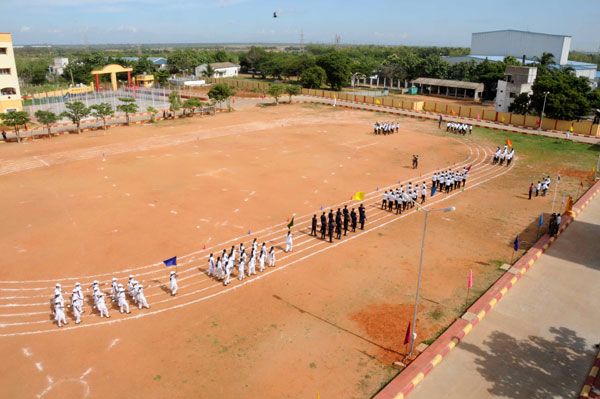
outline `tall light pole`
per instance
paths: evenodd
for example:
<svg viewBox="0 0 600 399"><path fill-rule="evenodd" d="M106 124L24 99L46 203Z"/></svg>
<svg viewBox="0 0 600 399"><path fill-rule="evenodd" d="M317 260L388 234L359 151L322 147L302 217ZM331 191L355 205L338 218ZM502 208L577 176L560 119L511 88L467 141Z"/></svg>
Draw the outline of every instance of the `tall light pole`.
<svg viewBox="0 0 600 399"><path fill-rule="evenodd" d="M549 91L545 91L544 93L543 91L544 97L543 106L540 119L540 124L538 128L538 130L540 130L542 129L542 125L545 109L546 102Z"/></svg>
<svg viewBox="0 0 600 399"><path fill-rule="evenodd" d="M412 327L410 333L410 350L408 356L409 358L413 353L416 334L413 332L416 331L416 324L418 309L420 298L420 291L421 285L424 254L425 241L427 228L428 217L430 212L452 212L456 210L455 206L438 209L434 209L428 210L420 205L415 201L413 201L419 208L425 212L425 215L423 229L421 244L419 264L417 285L415 297L414 314L413 312Z"/></svg>

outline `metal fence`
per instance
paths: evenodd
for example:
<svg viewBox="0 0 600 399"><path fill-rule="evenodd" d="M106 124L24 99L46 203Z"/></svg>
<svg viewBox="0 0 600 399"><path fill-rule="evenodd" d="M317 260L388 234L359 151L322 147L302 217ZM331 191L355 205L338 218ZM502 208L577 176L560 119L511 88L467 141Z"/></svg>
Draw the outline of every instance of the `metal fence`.
<svg viewBox="0 0 600 399"><path fill-rule="evenodd" d="M103 91L78 94L67 94L63 96L48 97L32 99L32 104L24 106L24 110L33 118L36 111L41 110L45 110L60 114L66 110L65 104L69 102L79 101L83 103L88 107L96 104L105 103L110 104L115 111L115 115L123 114L117 111L117 106L122 103L118 98L134 98L138 107L140 112L145 112L149 106L160 110L169 108L169 103L168 98L171 90L167 89L137 88L133 89L129 88L123 88L115 91Z"/></svg>

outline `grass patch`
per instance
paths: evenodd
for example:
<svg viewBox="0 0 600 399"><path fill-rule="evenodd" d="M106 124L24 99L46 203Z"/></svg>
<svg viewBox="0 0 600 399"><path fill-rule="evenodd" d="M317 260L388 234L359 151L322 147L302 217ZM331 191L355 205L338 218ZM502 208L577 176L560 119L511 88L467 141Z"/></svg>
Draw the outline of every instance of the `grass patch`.
<svg viewBox="0 0 600 399"><path fill-rule="evenodd" d="M161 376L159 375L155 375L153 378L154 381L159 381L161 380Z"/></svg>
<svg viewBox="0 0 600 399"><path fill-rule="evenodd" d="M434 320L438 321L444 316L444 312L442 308L440 307L436 307L436 308L429 312L429 317Z"/></svg>
<svg viewBox="0 0 600 399"><path fill-rule="evenodd" d="M521 133L501 132L486 128L475 127L472 134L476 137L485 139L497 145L503 145L506 139L510 139L517 154L526 156L530 162L545 162L552 161L552 163L560 162L561 166L582 169L589 171L595 164L600 153L600 144L594 144L582 143L549 137L530 135L526 135Z"/></svg>
<svg viewBox="0 0 600 399"><path fill-rule="evenodd" d="M315 362L311 362L309 365L310 368L312 369L316 369L317 367L317 366Z"/></svg>

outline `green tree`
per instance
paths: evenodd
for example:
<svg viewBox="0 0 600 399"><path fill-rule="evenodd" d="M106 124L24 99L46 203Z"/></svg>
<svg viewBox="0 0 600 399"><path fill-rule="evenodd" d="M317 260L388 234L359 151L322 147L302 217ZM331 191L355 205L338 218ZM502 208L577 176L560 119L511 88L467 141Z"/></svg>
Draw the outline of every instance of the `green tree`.
<svg viewBox="0 0 600 399"><path fill-rule="evenodd" d="M325 82L327 78L325 70L321 67L316 65L303 71L300 77L300 80L303 87L308 88L317 89L321 87Z"/></svg>
<svg viewBox="0 0 600 399"><path fill-rule="evenodd" d="M449 64L438 55L430 55L423 59L420 65L422 77L427 77L439 79L445 79L448 74Z"/></svg>
<svg viewBox="0 0 600 399"><path fill-rule="evenodd" d="M215 73L215 71L213 67L212 67L210 63L207 63L206 66L205 70L201 73L203 77L212 78Z"/></svg>
<svg viewBox="0 0 600 399"><path fill-rule="evenodd" d="M267 93L272 97L275 99L275 104L278 104L279 97L285 92L285 88L283 85L279 84L273 84L269 86Z"/></svg>
<svg viewBox="0 0 600 399"><path fill-rule="evenodd" d="M117 110L125 113L126 117L126 125L130 125L130 114L134 113L138 111L138 105L134 102L137 101L133 98L119 98L119 100L124 104L117 105Z"/></svg>
<svg viewBox="0 0 600 399"><path fill-rule="evenodd" d="M41 110L39 110L35 112L35 116L38 122L46 126L48 132L48 136L52 135L51 134L51 125L57 122L59 118L56 114L51 111Z"/></svg>
<svg viewBox="0 0 600 399"><path fill-rule="evenodd" d="M551 65L555 64L554 54L548 52L544 52L541 57L534 57L534 60L542 67L547 67Z"/></svg>
<svg viewBox="0 0 600 399"><path fill-rule="evenodd" d="M155 71L153 75L156 82L158 82L161 86L166 85L170 76L168 70L164 69L160 69L156 71Z"/></svg>
<svg viewBox="0 0 600 399"><path fill-rule="evenodd" d="M209 90L208 95L209 98L218 104L220 104L227 100L228 102L228 109L230 109L229 99L235 94L233 90L226 84L220 83L215 85Z"/></svg>
<svg viewBox="0 0 600 399"><path fill-rule="evenodd" d="M147 56L146 56L139 58L137 62L133 65L133 75L137 75L146 73L151 75L154 70L154 64L149 60Z"/></svg>
<svg viewBox="0 0 600 399"><path fill-rule="evenodd" d="M540 68L537 77L532 87L533 93L531 97L531 109L536 111L539 116L543 107L545 92L548 92L545 109L545 115L553 119L574 120L586 116L590 113L590 97L592 94L588 79L583 77L576 77L572 71L561 69L548 69Z"/></svg>
<svg viewBox="0 0 600 399"><path fill-rule="evenodd" d="M338 51L334 51L326 55L322 56L317 59L317 65L324 69L326 74L328 83L333 90L340 91L342 87L349 84L351 76L351 71L350 67L351 63L350 59L344 54Z"/></svg>
<svg viewBox="0 0 600 399"><path fill-rule="evenodd" d="M79 101L75 101L73 102L69 102L65 103L66 110L60 115L69 119L77 126L77 133L81 132L80 124L82 119L86 117L90 114L90 108L86 107L84 103Z"/></svg>
<svg viewBox="0 0 600 399"><path fill-rule="evenodd" d="M509 106L509 112L517 114L525 115L529 112L531 101L530 97L528 93L520 93Z"/></svg>
<svg viewBox="0 0 600 399"><path fill-rule="evenodd" d="M30 120L29 115L24 111L10 111L6 113L0 113L0 119L2 119L5 124L13 127L16 136L19 143L21 142L21 138L19 132L20 127L26 125Z"/></svg>
<svg viewBox="0 0 600 399"><path fill-rule="evenodd" d="M159 111L155 108L151 106L150 106L146 108L146 111L150 113L150 121L151 123L155 123L155 116L158 112Z"/></svg>
<svg viewBox="0 0 600 399"><path fill-rule="evenodd" d="M290 84L285 86L285 93L288 94L289 98L289 103L292 103L292 96L297 95L299 95L301 91L301 89L299 86Z"/></svg>
<svg viewBox="0 0 600 399"><path fill-rule="evenodd" d="M195 51L191 49L177 49L167 56L167 63L170 69L170 73L191 73L195 67L201 64L206 63L209 61L206 55Z"/></svg>
<svg viewBox="0 0 600 399"><path fill-rule="evenodd" d="M173 118L175 118L176 114L176 113L182 106L181 97L180 97L178 92L176 91L172 91L169 95L168 99L170 104L169 108L170 110L173 114Z"/></svg>
<svg viewBox="0 0 600 399"><path fill-rule="evenodd" d="M240 61L241 67L248 71L252 72L252 77L254 78L259 65L263 59L266 55L266 51L261 47L251 46L247 53L243 55Z"/></svg>
<svg viewBox="0 0 600 399"><path fill-rule="evenodd" d="M114 115L114 111L110 103L100 103L99 104L95 104L90 107L91 114L93 117L102 119L103 123L103 130L107 130L106 118Z"/></svg>
<svg viewBox="0 0 600 399"><path fill-rule="evenodd" d="M202 106L202 102L197 98L193 97L192 98L186 99L183 103L182 105L184 109L184 115L186 109L191 110L191 115L193 115L195 111L195 109L201 106Z"/></svg>

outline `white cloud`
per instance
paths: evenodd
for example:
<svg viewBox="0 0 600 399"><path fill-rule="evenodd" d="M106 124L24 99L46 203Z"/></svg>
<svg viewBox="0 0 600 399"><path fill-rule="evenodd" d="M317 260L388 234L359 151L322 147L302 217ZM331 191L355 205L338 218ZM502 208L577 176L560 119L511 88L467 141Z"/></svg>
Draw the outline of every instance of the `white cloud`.
<svg viewBox="0 0 600 399"><path fill-rule="evenodd" d="M20 32L27 32L31 30L31 27L23 25L22 27L21 25Z"/></svg>

